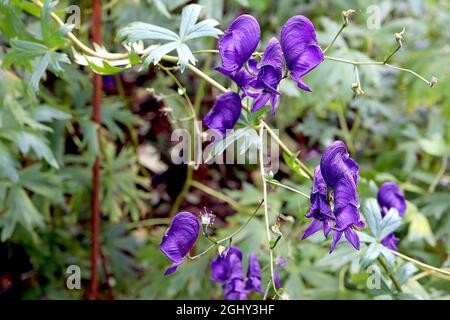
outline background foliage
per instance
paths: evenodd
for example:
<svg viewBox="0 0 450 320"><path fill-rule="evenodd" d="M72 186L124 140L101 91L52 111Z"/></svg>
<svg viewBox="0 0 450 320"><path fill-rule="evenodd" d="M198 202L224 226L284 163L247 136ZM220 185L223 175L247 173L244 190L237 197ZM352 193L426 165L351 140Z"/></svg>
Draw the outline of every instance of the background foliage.
<svg viewBox="0 0 450 320"><path fill-rule="evenodd" d="M0 174L0 296L5 297L38 298L82 298L85 291L65 289L65 270L69 264L81 266L85 289L89 278L90 169L96 154L102 154L102 186L101 197L103 254L110 274L109 280L116 298L165 299L222 298L220 287L209 281L209 262L216 253L184 265L172 276L163 278L162 273L169 263L158 247L171 208L184 183L186 168L170 162L170 136L173 129L189 125L180 120L190 115L177 84L154 66L140 71L138 67L112 76L104 76L104 95L102 111L101 149L98 144L96 125L91 119L92 71L74 64L69 42L65 36L68 28L58 28L49 17L51 9L61 16L71 1L62 1L56 7L50 1L42 12L28 1L0 0L0 7ZM344 0L336 1L199 0L204 7L203 17L219 20L222 31L238 14L249 13L257 17L262 29L262 45L295 13L307 15L317 27L320 45L325 48L340 27L341 11L350 8L357 10L349 25L329 53L337 57L356 60L380 60L396 45L392 35L406 26L405 45L390 62L412 69L428 78L438 76L439 84L431 89L415 77L378 66L363 66L359 69L364 95L355 98L350 87L356 76L353 66L326 61L305 78L314 94L300 92L291 81L284 81L277 113L271 120L291 149L302 151L300 156L311 168L319 163L321 151L335 139L344 139L361 168L360 196L363 203L376 196L377 186L385 180L397 181L408 199L408 211L397 233L401 239L399 251L436 266L449 268L450 188L447 160L450 155L449 36L450 9L447 1L430 0L376 1L382 10L381 29L367 29L367 8L373 1ZM298 239L307 224L303 214L309 209L308 201L278 188L270 193L270 211L273 217L280 213L288 217L281 227L285 236L277 247L277 254L287 259L287 266L278 269L285 292L291 299L335 299L384 297L384 293L366 289L369 273L354 261L369 259L342 244L331 256L320 235L304 242ZM180 207L198 214L205 205L218 216L215 224L217 237L226 236L248 218L248 208L256 206L262 197L257 167L251 166L201 165L193 178L231 197L239 206L233 207L192 187ZM123 51L117 38L118 30L136 20L178 31L181 9L190 1L176 0L112 1L104 3L104 44L112 52ZM403 264L395 271L414 297L426 299L449 298L450 282L434 277L419 277L420 272L410 264ZM201 114L205 115L219 93L187 71L178 77ZM263 260L264 228L262 220L254 219L234 241L246 252L255 251ZM308 193L312 183L282 165L276 179ZM81 28L74 31L85 43L89 43L91 9L88 1L76 1L81 8ZM227 80L211 69L220 63L216 56L196 55L198 65L224 84ZM188 43L191 50L214 49L216 41L197 39ZM195 247L198 252L209 243L202 238ZM106 276L102 274L102 292L107 296Z"/></svg>

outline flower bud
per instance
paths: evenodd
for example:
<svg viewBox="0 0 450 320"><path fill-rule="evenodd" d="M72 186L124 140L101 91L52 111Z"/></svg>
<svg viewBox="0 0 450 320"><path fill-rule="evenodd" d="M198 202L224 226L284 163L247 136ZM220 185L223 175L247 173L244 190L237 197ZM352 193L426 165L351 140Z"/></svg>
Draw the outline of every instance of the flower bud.
<svg viewBox="0 0 450 320"><path fill-rule="evenodd" d="M345 26L347 26L349 22L349 18L352 14L356 12L356 11L352 9L350 9L342 11L341 16L342 14L343 24Z"/></svg>
<svg viewBox="0 0 450 320"><path fill-rule="evenodd" d="M429 84L431 86L429 87L434 87L438 82L438 78L434 76L432 76Z"/></svg>
<svg viewBox="0 0 450 320"><path fill-rule="evenodd" d="M395 33L394 32L394 36L399 46L402 47L403 43L404 40L403 35L405 31L405 27L404 27L401 32Z"/></svg>

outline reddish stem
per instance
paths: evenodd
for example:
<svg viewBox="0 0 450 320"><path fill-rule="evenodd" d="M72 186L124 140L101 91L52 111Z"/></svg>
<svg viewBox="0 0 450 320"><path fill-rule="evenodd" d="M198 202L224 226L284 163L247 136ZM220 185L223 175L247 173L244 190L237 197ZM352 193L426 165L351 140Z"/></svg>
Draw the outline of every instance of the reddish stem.
<svg viewBox="0 0 450 320"><path fill-rule="evenodd" d="M98 154L95 159L92 174L92 185L91 208L92 212L91 219L92 246L91 257L91 281L88 295L88 299L97 300L99 283L98 270L98 264L101 252L100 243L100 202L99 198L100 194L100 154ZM102 87L102 76L94 73L93 84L93 95L92 99L93 109L93 121L97 124L98 136L98 142L100 146L101 107ZM92 25L91 35L94 42L100 45L102 42L102 32L101 28L102 24L101 13L101 0L93 0L92 4L93 8Z"/></svg>

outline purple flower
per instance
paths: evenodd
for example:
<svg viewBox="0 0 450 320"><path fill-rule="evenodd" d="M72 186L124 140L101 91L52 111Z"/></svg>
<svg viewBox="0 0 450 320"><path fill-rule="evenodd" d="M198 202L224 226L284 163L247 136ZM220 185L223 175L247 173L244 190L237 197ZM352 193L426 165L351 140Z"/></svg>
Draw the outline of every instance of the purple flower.
<svg viewBox="0 0 450 320"><path fill-rule="evenodd" d="M331 209L327 199L327 185L323 178L319 165L315 169L314 174L313 187L312 187L310 199L311 205L309 213L304 216L307 218L313 218L313 220L306 229L304 234L301 239L305 239L316 232L322 229L324 230L324 235L326 238L331 230L332 223L335 219L332 215Z"/></svg>
<svg viewBox="0 0 450 320"><path fill-rule="evenodd" d="M227 92L220 96L208 114L204 117L203 121L208 128L218 131L223 138L226 134L226 130L234 127L238 120L241 112L242 106L241 99L237 93L231 92Z"/></svg>
<svg viewBox="0 0 450 320"><path fill-rule="evenodd" d="M403 217L406 210L406 202L404 196L402 192L397 185L393 182L388 181L381 185L377 195L378 202L382 209L381 213L383 217L386 215L390 208L395 208L398 210L400 217ZM392 233L382 239L381 243L385 246L393 250L398 251L397 244L400 240Z"/></svg>
<svg viewBox="0 0 450 320"><path fill-rule="evenodd" d="M199 231L199 222L197 218L194 214L187 212L181 212L174 217L168 229L162 239L160 246L160 250L173 262L172 266L167 269L164 274L168 275L176 271L177 267L183 262L184 258L188 253L197 239Z"/></svg>
<svg viewBox="0 0 450 320"><path fill-rule="evenodd" d="M256 292L262 293L261 280L262 277L261 270L259 262L255 253L250 253L249 258L248 270L247 273L246 290Z"/></svg>
<svg viewBox="0 0 450 320"><path fill-rule="evenodd" d="M333 241L330 250L331 253L341 238L343 233L347 239L358 251L360 246L359 238L353 227L364 228L364 222L360 220L359 201L357 191L357 186L359 174L359 168L355 161L351 159L343 141L336 141L327 148L323 154L320 164L320 168L323 178L327 185L333 189L334 201L333 214L336 222L334 227L331 228L334 230Z"/></svg>
<svg viewBox="0 0 450 320"><path fill-rule="evenodd" d="M275 109L280 93L276 90L282 78L283 56L281 46L279 42L276 38L271 38L263 54L260 64L256 66L254 60L250 60L249 66L253 71L257 71L257 76L255 80L250 83L250 84L254 89L261 90L261 92L253 96L255 99L252 110L253 112L258 110L266 104L270 99L272 114L275 114Z"/></svg>
<svg viewBox="0 0 450 320"><path fill-rule="evenodd" d="M389 181L382 184L379 189L377 197L379 205L383 208L388 210L391 208L396 208L398 211L400 216L403 217L406 210L406 202L404 196L402 192L399 188L396 183ZM385 212L382 212L383 216L385 215Z"/></svg>
<svg viewBox="0 0 450 320"><path fill-rule="evenodd" d="M286 259L282 256L278 256L275 261L276 266L282 268L286 267L287 263Z"/></svg>
<svg viewBox="0 0 450 320"><path fill-rule="evenodd" d="M257 47L260 39L260 28L256 19L249 15L241 15L233 21L219 41L219 51L222 61L222 70L226 70L231 73L240 70L250 58Z"/></svg>
<svg viewBox="0 0 450 320"><path fill-rule="evenodd" d="M242 300L246 299L248 292L245 288L244 277L242 267L242 253L239 248L232 246L227 248L224 253L216 258L211 262L212 274L211 281L222 283L222 286L226 299L231 300Z"/></svg>
<svg viewBox="0 0 450 320"><path fill-rule="evenodd" d="M279 276L275 269L273 272L273 276L276 289L280 289L282 287L281 282L279 278Z"/></svg>
<svg viewBox="0 0 450 320"><path fill-rule="evenodd" d="M301 15L297 15L289 19L283 27L281 31L281 45L285 57L287 68L289 69L291 78L297 83L298 87L306 91L311 91L311 89L303 82L301 78L312 70L324 60L324 56L318 44L314 26L309 19Z"/></svg>

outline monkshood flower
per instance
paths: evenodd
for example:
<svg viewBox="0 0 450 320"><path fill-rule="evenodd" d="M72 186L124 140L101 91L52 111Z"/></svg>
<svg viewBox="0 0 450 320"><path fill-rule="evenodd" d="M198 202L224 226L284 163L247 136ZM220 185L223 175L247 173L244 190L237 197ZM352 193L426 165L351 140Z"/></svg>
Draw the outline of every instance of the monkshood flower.
<svg viewBox="0 0 450 320"><path fill-rule="evenodd" d="M222 66L221 70L231 73L240 70L251 57L253 53L256 49L260 40L260 28L256 19L250 15L241 15L233 21L219 41L219 51L222 61Z"/></svg>
<svg viewBox="0 0 450 320"><path fill-rule="evenodd" d="M278 273L274 270L273 272L274 278L274 282L276 289L280 289L282 287L281 282L279 278L279 277Z"/></svg>
<svg viewBox="0 0 450 320"><path fill-rule="evenodd" d="M311 89L302 81L302 77L304 76L320 64L325 59L317 40L314 26L309 19L301 15L297 15L289 19L283 27L281 31L281 44L284 55L286 61L286 65L290 73L291 78L295 81L300 89L311 92Z"/></svg>
<svg viewBox="0 0 450 320"><path fill-rule="evenodd" d="M393 182L388 181L381 185L377 195L378 202L382 210L382 214L383 218L386 215L390 208L397 208L400 217L403 217L405 213L406 209L406 202L404 196L402 192L397 185ZM400 240L392 233L382 239L381 243L388 248L393 250L398 251L397 244Z"/></svg>
<svg viewBox="0 0 450 320"><path fill-rule="evenodd" d="M174 217L166 233L163 237L160 246L160 250L174 263L163 274L168 275L176 271L177 267L181 264L188 253L196 241L199 233L199 222L196 216L189 212L181 212Z"/></svg>
<svg viewBox="0 0 450 320"><path fill-rule="evenodd" d="M226 134L226 130L234 127L238 120L241 112L242 106L241 98L237 93L231 92L227 92L220 96L216 101L214 105L207 115L205 116L203 120L205 124L208 128L216 130L223 138Z"/></svg>
<svg viewBox="0 0 450 320"><path fill-rule="evenodd" d="M256 79L250 83L251 87L261 91L257 94L251 96L255 98L252 110L253 112L258 110L266 104L270 99L271 105L271 111L274 116L275 112L275 108L280 94L277 90L279 84L282 79L283 65L283 56L281 46L279 42L276 38L272 38L268 43L261 60L259 64L255 66L254 60L248 65L251 70L257 74Z"/></svg>
<svg viewBox="0 0 450 320"><path fill-rule="evenodd" d="M310 199L311 206L309 212L304 216L307 218L313 218L313 221L309 224L304 233L301 239L305 239L311 235L322 229L323 229L325 238L327 237L332 228L333 222L335 219L332 214L332 211L329 204L327 197L327 185L323 177L319 166L317 166L314 171L314 176Z"/></svg>
<svg viewBox="0 0 450 320"><path fill-rule="evenodd" d="M238 247L231 246L211 262L212 274L211 281L222 283L222 286L226 299L231 300L245 300L247 296L248 292L245 287L242 265L242 253Z"/></svg>
<svg viewBox="0 0 450 320"><path fill-rule="evenodd" d="M357 187L359 175L359 168L355 161L351 159L345 145L342 141L336 141L327 148L323 154L320 164L320 168L323 178L327 185L333 189L334 203L333 213L336 222L334 227L331 228L334 230L333 241L329 251L332 252L343 234L353 247L359 250L360 244L359 238L353 227L364 228L364 223L360 218L359 205L360 207L357 191Z"/></svg>
<svg viewBox="0 0 450 320"><path fill-rule="evenodd" d="M261 293L263 293L261 282L262 275L260 266L259 262L255 253L250 253L249 258L248 270L247 273L246 290Z"/></svg>
<svg viewBox="0 0 450 320"><path fill-rule="evenodd" d="M231 80L235 82L238 87L242 90L243 90L243 97L247 96L251 81L253 81L254 77L243 67L237 71L233 72L229 72L229 71L221 67L216 67L215 70L220 72L231 79Z"/></svg>

